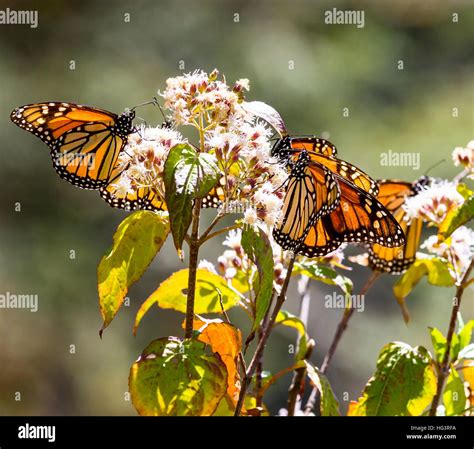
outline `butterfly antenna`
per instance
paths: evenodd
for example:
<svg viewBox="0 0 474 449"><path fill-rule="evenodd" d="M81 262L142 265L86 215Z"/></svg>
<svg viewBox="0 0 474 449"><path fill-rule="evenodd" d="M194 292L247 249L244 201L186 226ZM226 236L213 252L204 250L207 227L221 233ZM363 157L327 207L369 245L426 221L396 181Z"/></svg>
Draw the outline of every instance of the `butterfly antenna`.
<svg viewBox="0 0 474 449"><path fill-rule="evenodd" d="M156 106L158 105L159 107L158 101L156 97L152 97L154 98L150 101L144 102L135 106L132 109L131 107L131 111L133 111L139 107L152 104L152 105Z"/></svg>
<svg viewBox="0 0 474 449"><path fill-rule="evenodd" d="M147 123L145 119L141 117L137 116L136 119L140 120L145 124L143 125L147 126Z"/></svg>
<svg viewBox="0 0 474 449"><path fill-rule="evenodd" d="M165 113L161 105L157 102L157 106L158 106L162 115L164 121L163 122L161 125L162 128L171 128L173 127L173 123L167 118Z"/></svg>
<svg viewBox="0 0 474 449"><path fill-rule="evenodd" d="M443 163L446 162L446 159L441 159L441 160L437 162L431 166L425 171L424 176L427 176L430 171L431 171L438 166Z"/></svg>

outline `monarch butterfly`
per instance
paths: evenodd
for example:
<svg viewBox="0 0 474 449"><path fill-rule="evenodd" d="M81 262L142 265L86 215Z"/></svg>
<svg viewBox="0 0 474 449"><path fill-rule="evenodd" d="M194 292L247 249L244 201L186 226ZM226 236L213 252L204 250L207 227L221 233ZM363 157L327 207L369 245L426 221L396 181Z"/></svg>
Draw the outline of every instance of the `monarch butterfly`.
<svg viewBox="0 0 474 449"><path fill-rule="evenodd" d="M369 247L369 265L373 270L395 274L401 274L415 261L416 255L420 240L422 228L422 220L417 218L413 219L409 225L405 218L406 213L402 206L406 198L418 194L423 187L431 184L432 178L424 176L412 183L392 180L384 180L378 181L379 189L378 200L390 211L401 226L406 236L406 243L402 246L391 248L386 248L376 244Z"/></svg>
<svg viewBox="0 0 474 449"><path fill-rule="evenodd" d="M26 105L16 108L11 114L11 120L18 126L37 136L50 147L50 152L54 167L59 176L76 186L85 189L100 190L101 195L111 206L126 209L144 208L161 210L165 205L147 188L138 189L122 198L113 195L113 184L121 173L118 163L118 159L127 142L128 136L135 132L133 121L135 114L134 109L127 109L120 115L98 108L63 102L49 102Z"/></svg>
<svg viewBox="0 0 474 449"><path fill-rule="evenodd" d="M378 193L378 187L375 181L358 168L336 157L337 153L336 147L326 140L313 137L286 137L277 141L271 153L291 168L285 199L282 224L274 229L273 235L277 243L284 248L309 257L319 257L335 250L344 242L369 242L391 247L398 246L404 242L404 235L400 226L392 216L374 196ZM307 171L315 167L323 167L329 170L338 187L339 193L335 199L329 195L322 200L326 202L332 201L331 206L318 215L318 207L310 190L309 201L298 201L294 205L294 198L306 198L308 190L307 182L302 183L301 170ZM313 176L310 182L318 184L322 181ZM308 225L302 233L300 222Z"/></svg>

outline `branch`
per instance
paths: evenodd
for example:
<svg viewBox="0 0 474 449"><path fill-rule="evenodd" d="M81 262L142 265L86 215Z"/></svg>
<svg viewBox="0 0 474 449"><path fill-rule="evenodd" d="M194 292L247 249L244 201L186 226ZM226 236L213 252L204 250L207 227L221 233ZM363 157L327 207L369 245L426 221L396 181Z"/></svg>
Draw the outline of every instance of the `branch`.
<svg viewBox="0 0 474 449"><path fill-rule="evenodd" d="M320 369L321 374L325 374L343 335L348 325L350 319L355 309L351 307L345 309L341 320L338 325L329 349L324 359ZM311 413L319 397L319 390L314 386L306 405L304 411L307 416L310 412ZM359 295L365 295L372 286L376 280L382 273L374 270L366 283L361 289Z"/></svg>
<svg viewBox="0 0 474 449"><path fill-rule="evenodd" d="M461 301L464 291L470 282L468 280L470 273L474 265L474 258L470 264L456 290L456 294L454 300L446 342L446 349L439 369L437 385L437 390L430 409L429 416L436 416L437 409L441 396L445 380L449 373L449 369L450 363L449 364L452 340L454 334L457 317L460 307Z"/></svg>
<svg viewBox="0 0 474 449"><path fill-rule="evenodd" d="M271 317L265 327L254 354L245 374L245 376L242 382L241 389L234 416L240 416L241 411L244 401L246 392L259 360L264 350L268 338L271 332L279 312L286 298L286 295L295 259L294 255L292 255L287 269L287 274L273 310Z"/></svg>
<svg viewBox="0 0 474 449"><path fill-rule="evenodd" d="M189 240L189 249L190 253L189 258L189 275L188 282L186 311L185 332L185 338L191 338L193 333L194 307L197 270L199 247L199 225L201 206L201 200L196 198L193 207L192 230Z"/></svg>
<svg viewBox="0 0 474 449"><path fill-rule="evenodd" d="M256 400L256 407L262 407L263 397L262 379L263 365L264 350L263 349L257 361L256 374L255 372L256 380L255 390ZM258 341L262 340L263 333L263 329L265 329L268 323L270 310L274 300L275 295L275 291L274 289L271 297L268 308L261 323L261 327L258 333ZM246 346L245 351L250 343L250 342L246 342Z"/></svg>
<svg viewBox="0 0 474 449"><path fill-rule="evenodd" d="M216 236L234 229L238 229L242 227L242 225L240 224L234 224L221 229L212 233L207 233L209 234L204 233L200 240L200 244L204 243L205 242L210 239L214 238Z"/></svg>
<svg viewBox="0 0 474 449"><path fill-rule="evenodd" d="M306 366L296 368L291 386L290 386L287 405L288 416L294 416L295 411L298 400L299 395L302 390L302 386L306 375ZM314 343L311 339L311 344L308 345L308 348L304 356L303 360L308 360L311 356L312 352L314 348Z"/></svg>
<svg viewBox="0 0 474 449"><path fill-rule="evenodd" d="M306 367L302 367L295 370L289 390L287 405L287 410L288 416L294 416L295 411L299 396L302 391L302 388L306 373ZM309 292L309 278L305 276L301 276L300 283L298 286L300 296L299 317L303 323L305 330L307 327L309 314L310 302L311 298ZM308 360L311 355L313 348L311 345L304 356L304 360ZM298 333L297 342L297 352L299 349L301 337Z"/></svg>
<svg viewBox="0 0 474 449"><path fill-rule="evenodd" d="M203 242L207 240L208 238L208 236L212 230L216 225L224 216L224 214L218 213L214 218L208 227L202 234L200 238L201 242Z"/></svg>

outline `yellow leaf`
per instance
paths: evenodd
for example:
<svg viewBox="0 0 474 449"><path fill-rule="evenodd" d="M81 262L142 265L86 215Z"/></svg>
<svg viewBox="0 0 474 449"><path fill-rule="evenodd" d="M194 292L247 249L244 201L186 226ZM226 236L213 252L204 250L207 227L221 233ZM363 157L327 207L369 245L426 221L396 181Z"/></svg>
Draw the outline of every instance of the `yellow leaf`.
<svg viewBox="0 0 474 449"><path fill-rule="evenodd" d="M142 210L133 213L126 217L119 225L113 237L113 245L109 252L103 257L98 266L98 289L100 309L104 323L101 332L108 326L122 305L129 287L134 283L139 280L163 245L169 232L169 221L166 213L157 214L149 211Z"/></svg>
<svg viewBox="0 0 474 449"><path fill-rule="evenodd" d="M425 259L417 259L399 279L393 287L393 292L397 301L402 309L403 317L406 323L409 321L409 316L407 308L406 309L405 299L424 276L427 276L428 281L431 285L448 287L454 285L454 281L450 273L446 262L436 258L429 258Z"/></svg>
<svg viewBox="0 0 474 449"><path fill-rule="evenodd" d="M198 269L197 274L195 298L195 313L199 314L210 313L221 313L222 309L220 303L219 295L222 295L222 301L225 311L238 304L240 298L238 293L229 286L223 277L204 269ZM159 286L144 302L137 313L134 328L135 334L141 320L150 307L156 303L160 308L171 309L184 313L186 312L186 308L188 277L188 268L174 273Z"/></svg>

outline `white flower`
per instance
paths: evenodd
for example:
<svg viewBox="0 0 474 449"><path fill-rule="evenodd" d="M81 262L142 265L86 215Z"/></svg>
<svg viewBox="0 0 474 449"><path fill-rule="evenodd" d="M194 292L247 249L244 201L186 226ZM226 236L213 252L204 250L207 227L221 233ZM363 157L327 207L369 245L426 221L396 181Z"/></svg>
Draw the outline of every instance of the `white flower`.
<svg viewBox="0 0 474 449"><path fill-rule="evenodd" d="M242 234L240 229L236 229L238 230L230 230L228 234L223 243L223 245L228 247L234 250L234 251L241 248L241 238Z"/></svg>
<svg viewBox="0 0 474 449"><path fill-rule="evenodd" d="M210 272L213 273L217 274L216 268L215 268L214 264L204 259L203 259L199 261L198 266L199 269L205 269Z"/></svg>
<svg viewBox="0 0 474 449"><path fill-rule="evenodd" d="M447 259L453 266L455 271L452 275L457 280L461 279L464 273L469 266L473 257L474 249L474 231L464 226L461 226L453 232L453 234L445 241L439 242L436 235L430 236L421 246L421 248L427 249L430 253Z"/></svg>
<svg viewBox="0 0 474 449"><path fill-rule="evenodd" d="M220 150L220 153L216 152L216 154L222 155L223 159L227 160L231 156L235 155L237 156L244 143L242 138L243 137L235 133L223 132L219 130L215 130L206 134L206 146L210 149Z"/></svg>
<svg viewBox="0 0 474 449"><path fill-rule="evenodd" d="M234 88L238 90L240 90L244 89L247 91L251 90L250 89L250 84L249 80L245 78L246 79L240 79L236 81Z"/></svg>
<svg viewBox="0 0 474 449"><path fill-rule="evenodd" d="M283 204L283 200L276 195L274 194L268 194L267 197L266 202L264 203L267 210L268 211L273 212L277 212L281 211Z"/></svg>
<svg viewBox="0 0 474 449"><path fill-rule="evenodd" d="M227 267L225 271L224 276L227 279L231 279L236 276L237 272L236 268L234 267Z"/></svg>
<svg viewBox="0 0 474 449"><path fill-rule="evenodd" d="M456 147L453 151L452 155L453 161L456 166L462 166L467 169L470 169L470 173L468 177L474 180L474 139L467 144L466 148L460 147Z"/></svg>
<svg viewBox="0 0 474 449"><path fill-rule="evenodd" d="M250 158L255 158L260 161L267 161L270 157L271 144L269 140L272 134L272 132L268 125L266 125L262 122L257 120L252 120L252 121L243 123L241 127L241 131L246 143L242 151L243 157Z"/></svg>
<svg viewBox="0 0 474 449"><path fill-rule="evenodd" d="M128 176L129 176L134 179L139 180L141 181L146 179L146 176L148 172L148 170L144 164L142 163L138 163L136 164L131 166L127 171Z"/></svg>
<svg viewBox="0 0 474 449"><path fill-rule="evenodd" d="M116 183L112 184L112 186L114 189L114 194L120 197L124 197L128 194L127 193L131 192L132 188L131 180L130 179L126 173L122 173Z"/></svg>
<svg viewBox="0 0 474 449"><path fill-rule="evenodd" d="M245 211L244 216L244 220L243 220L245 224L252 225L256 224L258 221L257 211L253 208L249 208Z"/></svg>
<svg viewBox="0 0 474 449"><path fill-rule="evenodd" d="M434 182L429 186L422 189L417 195L407 198L403 207L407 213L406 218L409 222L414 218L420 218L424 221L439 224L444 220L448 211L453 207L459 206L464 202L464 198L457 190L457 184L446 181Z"/></svg>
<svg viewBox="0 0 474 449"><path fill-rule="evenodd" d="M281 211L279 210L266 210L264 216L264 221L267 226L272 227L276 224L280 222L281 216Z"/></svg>
<svg viewBox="0 0 474 449"><path fill-rule="evenodd" d="M344 256L344 251L348 245L346 243L342 243L337 249L330 253L329 253L322 257L323 261L326 263L333 265L340 265L344 259L345 255Z"/></svg>

